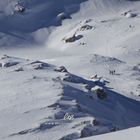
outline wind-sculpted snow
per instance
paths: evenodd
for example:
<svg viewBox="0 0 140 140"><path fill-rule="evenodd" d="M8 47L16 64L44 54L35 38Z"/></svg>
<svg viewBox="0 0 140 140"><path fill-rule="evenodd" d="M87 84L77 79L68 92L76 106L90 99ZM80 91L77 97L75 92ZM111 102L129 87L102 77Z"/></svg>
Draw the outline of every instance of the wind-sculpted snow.
<svg viewBox="0 0 140 140"><path fill-rule="evenodd" d="M0 2L4 5L3 6L1 9L2 13L1 14L1 31L6 32L18 31L21 32L30 33L39 29L40 28L51 26L59 24L60 23L56 21L56 16L62 12L66 12L67 14L71 14L79 10L79 4L84 1L87 1L85 0L76 0L78 1L71 0L65 1L67 0L59 0L61 1L53 0L42 0L38 1L34 0L21 0L20 3L22 5L26 8L25 13L21 14L17 14L13 15L12 12L14 9L14 5L18 2L15 0L13 1L2 1ZM8 15L6 14L8 11ZM5 8L4 10L2 9Z"/></svg>
<svg viewBox="0 0 140 140"><path fill-rule="evenodd" d="M62 20L57 16L63 14L67 16L64 19L67 18L71 18L71 15L80 11L80 4L86 2L88 2L88 0L56 0L42 0L38 1L34 0L20 0L18 5L20 6L18 7L24 7L24 11L20 10L17 12L19 8L16 8L19 6L16 6L18 1L16 0L8 1L10 0L1 0L0 3L0 35L1 39L0 46L5 46L12 47L22 45L20 44L25 45L35 43L43 44L49 35L50 31L48 28L49 27L61 25L63 18ZM99 15L108 14L108 11L115 13L119 10L122 9L122 6L129 6L129 2L127 2L127 0L125 5L125 0L118 1L120 0L105 0L107 1L101 0L97 1L97 0L92 1L90 0L89 3L90 6L87 11L89 10L93 10L88 12L83 12L83 16L91 16L91 14L96 17ZM42 36L44 37L39 37Z"/></svg>
<svg viewBox="0 0 140 140"><path fill-rule="evenodd" d="M109 134L101 136L101 139L108 140L112 140L112 137L118 135L122 139L119 134L123 133L127 135L127 131L122 130L133 127L140 126L140 50L139 46L140 42L139 38L140 32L140 1L136 0L19 0L0 0L0 91L0 139L11 140L69 140L80 139L91 136L96 136L91 138L98 139L98 135L118 131L117 133ZM129 140L132 136L136 137L134 133L130 134L130 138L125 138ZM129 131L134 132L135 128ZM135 129L137 134L139 129Z"/></svg>
<svg viewBox="0 0 140 140"><path fill-rule="evenodd" d="M0 97L1 95L0 110L1 125L0 128L0 137L7 139L32 139L36 138L45 139L45 137L52 140L63 139L69 138L70 139L80 138L95 135L106 133L123 129L140 125L140 110L139 112L140 103L136 101L119 94L107 88L105 83L101 80L95 81L92 79L87 79L72 74L67 71L58 71L59 67L40 61L35 61L27 59L20 59L15 57L6 56L2 57L0 62L7 62L18 63L15 65L9 65L9 67L0 67L0 75L1 73L0 81L1 85L0 86L1 90ZM100 98L99 94L101 93L93 90L98 84L106 94L105 98ZM55 135L50 135L55 131Z"/></svg>
<svg viewBox="0 0 140 140"><path fill-rule="evenodd" d="M0 42L1 46L6 45L6 46L17 45L24 43L30 43L34 41L38 43L38 39L36 39L36 35L34 35L34 32L38 31L38 30L46 28L50 26L56 26L61 25L62 21L58 18L56 17L62 12L68 15L69 19L71 15L72 14L78 11L80 7L80 3L85 1L87 0L59 0L61 1L55 0L42 0L38 1L34 0L20 0L19 5L24 7L25 8L24 12L21 13L15 12L15 5L17 5L17 0L10 1L8 0L1 0L0 3L0 37L4 40ZM43 30L40 34L40 32L37 34L48 36L48 31ZM7 37L3 37L3 35L5 36ZM6 42L9 41L10 43Z"/></svg>
<svg viewBox="0 0 140 140"><path fill-rule="evenodd" d="M86 138L82 140L109 140L107 139L111 140L114 139L112 140L124 139L128 139L139 140L140 135L139 130L140 132L140 127L135 127L137 128L133 128L117 132L113 133L111 133L107 134L94 137Z"/></svg>

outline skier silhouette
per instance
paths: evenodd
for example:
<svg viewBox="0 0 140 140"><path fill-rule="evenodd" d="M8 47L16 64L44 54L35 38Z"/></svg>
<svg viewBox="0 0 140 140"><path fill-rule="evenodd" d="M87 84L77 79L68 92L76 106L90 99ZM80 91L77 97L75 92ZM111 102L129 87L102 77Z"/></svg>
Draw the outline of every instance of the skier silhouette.
<svg viewBox="0 0 140 140"><path fill-rule="evenodd" d="M117 71L113 70L109 70L109 74L114 75L115 75L115 72Z"/></svg>

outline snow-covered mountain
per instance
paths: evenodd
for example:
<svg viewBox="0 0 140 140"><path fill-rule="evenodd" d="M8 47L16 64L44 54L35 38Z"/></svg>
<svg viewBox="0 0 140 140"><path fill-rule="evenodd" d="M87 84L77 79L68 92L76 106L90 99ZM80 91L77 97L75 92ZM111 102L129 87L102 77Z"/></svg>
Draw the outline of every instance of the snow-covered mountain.
<svg viewBox="0 0 140 140"><path fill-rule="evenodd" d="M19 0L0 0L0 139L13 140L65 140L84 139L82 140L99 139L110 140L115 139L130 139L139 140L140 116L140 48L139 46L140 42L139 37L140 33L139 29L140 15L140 0Z"/></svg>

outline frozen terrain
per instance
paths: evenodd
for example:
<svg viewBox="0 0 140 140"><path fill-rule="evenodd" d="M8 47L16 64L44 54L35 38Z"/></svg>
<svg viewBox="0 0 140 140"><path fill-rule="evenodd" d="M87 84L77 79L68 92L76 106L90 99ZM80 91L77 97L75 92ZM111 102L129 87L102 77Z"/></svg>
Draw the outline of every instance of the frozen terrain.
<svg viewBox="0 0 140 140"><path fill-rule="evenodd" d="M130 139L139 140L140 136L140 46L140 42L139 38L140 34L140 0L45 0L0 0L0 139L9 140L67 140L82 139L88 140L92 139L101 140Z"/></svg>
<svg viewBox="0 0 140 140"><path fill-rule="evenodd" d="M107 134L99 136L92 137L90 138L86 138L82 140L102 140L111 139L115 140L122 139L130 139L139 140L140 134L139 135L140 129L138 126L137 128L133 128L118 132Z"/></svg>

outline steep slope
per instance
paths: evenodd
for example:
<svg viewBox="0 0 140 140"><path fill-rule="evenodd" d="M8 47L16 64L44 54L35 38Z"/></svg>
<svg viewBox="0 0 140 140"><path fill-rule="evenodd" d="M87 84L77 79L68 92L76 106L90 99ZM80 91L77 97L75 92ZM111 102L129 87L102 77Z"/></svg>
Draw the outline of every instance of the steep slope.
<svg viewBox="0 0 140 140"><path fill-rule="evenodd" d="M96 135L119 130L135 126L140 125L140 113L139 109L140 103L134 100L128 98L112 91L106 87L104 82L100 78L95 81L82 78L77 76L70 73L63 67L57 67L53 65L39 61L35 61L17 58L8 56L3 56L0 61L1 66L0 71L0 87L1 91L0 96L1 97L0 101L0 118L1 122L0 129L0 139L18 139L22 140L33 139L37 138L42 140L49 139L57 140L62 138L63 139L72 139L81 138L89 136ZM96 90L92 90L97 88L97 85L103 88L104 91L97 93L96 94ZM71 116L72 119L68 119L67 116Z"/></svg>
<svg viewBox="0 0 140 140"><path fill-rule="evenodd" d="M43 0L39 1L33 0L25 1L27 0L19 0L21 1L14 0L12 1L6 0L0 2L1 5L0 10L0 27L1 37L0 46L5 46L12 47L23 44L26 45L25 43L27 43L31 45L33 43L40 43L40 40L43 45L43 41L47 38L49 30L48 32L47 27L50 26L56 26L61 24L61 20L58 19L57 15L58 15L63 12L66 13L68 18L70 17L70 14L77 12L79 9L79 4L84 1L87 1L85 0L76 0L78 1L70 0L69 1L63 0L59 1L55 0ZM17 1L19 6L23 6L26 10L22 13L18 12L15 12ZM47 36L40 39L40 38L39 35L45 36Z"/></svg>
<svg viewBox="0 0 140 140"><path fill-rule="evenodd" d="M93 139L98 140L108 140L115 139L113 140L124 139L128 139L139 140L140 134L139 136L140 127L135 127L137 128L133 128L118 132L112 133L105 135L94 137L83 139L84 140L95 140Z"/></svg>
<svg viewBox="0 0 140 140"><path fill-rule="evenodd" d="M140 20L139 15L140 11L139 10L140 2L138 1L95 1L89 1L82 5L81 9L78 13L73 16L73 20L69 20L64 22L62 26L53 31L47 41L46 46L57 52L53 58L49 58L51 63L58 64L63 61L64 65L65 65L74 73L88 77L95 74L98 74L110 79L110 83L113 88L119 90L119 92L128 96L131 96L131 93L135 95L139 95L140 91L139 84L139 70L135 70L133 69L139 65L140 56L139 45L139 22ZM91 63L92 55L95 54L105 57L109 57L114 58L120 60L125 63L119 65L115 63L115 62L111 64L107 62L100 62L96 57L94 61L97 61L97 63ZM66 43L65 39L66 40L72 37L75 33L76 38L74 42ZM116 69L116 76L109 76L109 70L113 70ZM131 15L131 14L136 16L129 17L126 15ZM94 8L96 4L98 8ZM86 27L91 27L90 29Z"/></svg>
<svg viewBox="0 0 140 140"><path fill-rule="evenodd" d="M117 131L140 125L140 61L139 33L140 25L140 0L46 0L21 0L17 4L17 0L0 0L0 56L4 56L0 60L0 139L19 140L32 140L37 139L46 140L70 140ZM129 132L135 129L120 131L116 133L105 135L109 140L116 135L121 138ZM136 133L140 128L136 129ZM17 57L10 57L11 55ZM101 138L103 140L104 134Z"/></svg>

